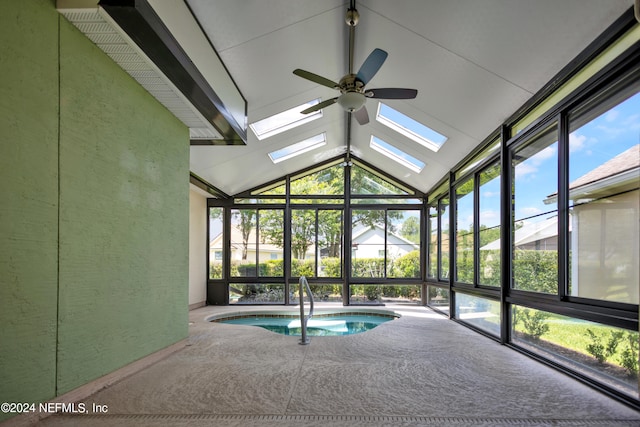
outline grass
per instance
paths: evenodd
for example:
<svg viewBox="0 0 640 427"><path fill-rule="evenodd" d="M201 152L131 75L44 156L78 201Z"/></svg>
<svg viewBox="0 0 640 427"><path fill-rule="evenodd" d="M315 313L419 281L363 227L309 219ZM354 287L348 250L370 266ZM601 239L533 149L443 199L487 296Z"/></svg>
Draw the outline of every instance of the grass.
<svg viewBox="0 0 640 427"><path fill-rule="evenodd" d="M621 329L576 319L573 319L553 314L549 314L544 321L549 327L548 331L541 335L540 339L589 356L594 357L587 349L589 345L593 342L586 330L591 330L595 336L600 337L602 342L605 343L609 340L612 332L621 330ZM619 359L621 353L625 345L624 340L621 340L616 353L608 358L607 362L618 366L622 366ZM522 322L518 322L514 329L519 332L527 333ZM634 334L638 339L638 333L629 331L624 331Z"/></svg>

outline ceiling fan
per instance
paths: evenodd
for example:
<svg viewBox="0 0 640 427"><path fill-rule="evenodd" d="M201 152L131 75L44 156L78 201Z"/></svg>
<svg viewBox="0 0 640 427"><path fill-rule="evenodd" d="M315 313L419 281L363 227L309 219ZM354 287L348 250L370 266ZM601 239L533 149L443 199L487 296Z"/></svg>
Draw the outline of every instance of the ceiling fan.
<svg viewBox="0 0 640 427"><path fill-rule="evenodd" d="M355 0L352 0L346 15L346 22L349 27L349 72L337 83L329 79L301 69L297 69L292 72L298 76L314 82L340 91L342 95L321 102L300 112L304 114L308 114L331 105L337 102L347 111L354 114L359 124L363 125L369 122L368 114L365 104L367 98L386 99L414 99L417 95L417 89L395 88L366 89L365 87L382 66L388 55L384 50L376 48L369 55L361 66L357 73L353 74L353 52L355 27L359 20L359 15L355 7Z"/></svg>

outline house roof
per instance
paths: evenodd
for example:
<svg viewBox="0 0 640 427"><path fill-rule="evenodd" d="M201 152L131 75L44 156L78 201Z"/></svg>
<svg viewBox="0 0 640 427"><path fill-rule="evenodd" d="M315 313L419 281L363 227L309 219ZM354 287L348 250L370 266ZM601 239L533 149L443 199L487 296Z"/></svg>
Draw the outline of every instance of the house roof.
<svg viewBox="0 0 640 427"><path fill-rule="evenodd" d="M515 231L514 240L514 246L519 246L557 236L558 232L557 221L557 215L543 220L532 223L526 224ZM500 243L501 243L500 239L497 239L480 248L480 250L497 250L501 248Z"/></svg>
<svg viewBox="0 0 640 427"><path fill-rule="evenodd" d="M570 183L569 189L573 189L611 177L631 170L640 168L640 144L637 144L608 161Z"/></svg>
<svg viewBox="0 0 640 427"><path fill-rule="evenodd" d="M243 241L241 229L233 225L231 227L231 246L233 250L239 249ZM260 242L260 251L265 252L282 252L283 249L270 243L264 242ZM223 246L222 238L224 234L220 233L211 240L210 245L210 249L221 249ZM248 238L249 245L256 242L256 231L253 227Z"/></svg>
<svg viewBox="0 0 640 427"><path fill-rule="evenodd" d="M371 232L381 232L384 236L384 229L376 225L369 227L363 227L356 229L352 236L352 242L356 244L360 242L363 237L367 234ZM389 235L398 242L403 245L410 245L416 249L420 246L394 233L389 233Z"/></svg>
<svg viewBox="0 0 640 427"><path fill-rule="evenodd" d="M629 189L638 188L638 181L640 169L640 144L637 144L573 181L569 184L570 198L575 200L586 195L593 197L596 193L600 193L600 195L612 193L611 189L616 188L623 191ZM555 203L558 194L557 192L548 196L544 201L544 204Z"/></svg>

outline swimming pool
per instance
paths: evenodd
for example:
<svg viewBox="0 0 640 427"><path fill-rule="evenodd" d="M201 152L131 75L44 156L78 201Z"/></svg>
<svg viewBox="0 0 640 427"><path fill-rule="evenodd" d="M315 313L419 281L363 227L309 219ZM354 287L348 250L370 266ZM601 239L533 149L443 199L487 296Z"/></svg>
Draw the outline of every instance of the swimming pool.
<svg viewBox="0 0 640 427"><path fill-rule="evenodd" d="M383 323L393 320L400 317L392 312L338 312L334 313L319 313L307 321L307 336L335 336L350 335L368 331ZM248 313L243 313L208 319L213 322L229 324L257 326L279 334L297 336L301 336L301 327L299 314L289 313Z"/></svg>

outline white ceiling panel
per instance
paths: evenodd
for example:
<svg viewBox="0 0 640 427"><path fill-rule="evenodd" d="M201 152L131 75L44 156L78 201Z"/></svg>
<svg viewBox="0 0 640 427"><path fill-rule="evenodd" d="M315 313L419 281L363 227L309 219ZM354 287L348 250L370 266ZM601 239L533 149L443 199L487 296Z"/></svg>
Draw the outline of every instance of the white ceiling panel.
<svg viewBox="0 0 640 427"><path fill-rule="evenodd" d="M600 33L633 4L631 0L483 0L479 1L459 0L439 1L405 0L400 8L397 3L384 0L362 0L360 9L367 9L411 31L417 36L436 44L456 55L483 68L528 91L535 92L593 40L594 36ZM532 58L538 61L532 67Z"/></svg>
<svg viewBox="0 0 640 427"><path fill-rule="evenodd" d="M324 108L322 118L260 141L248 130L247 146L191 146L191 171L229 195L235 194L345 153L349 134L352 153L419 190L427 191L628 9L634 0L363 0L355 2L361 18L355 29L354 73L375 47L388 51L388 58L366 88L413 88L419 91L416 99L383 101L388 105L450 138L437 153L417 144L375 120L377 100L366 100L370 123L361 127L354 119L347 130L347 115L338 104ZM324 100L338 96L339 92L294 75L291 71L300 68L337 82L348 72L348 31L345 15L350 2L345 0L184 0L247 102L247 120L251 123L317 98ZM368 147L372 133L427 164L420 173L413 172ZM271 162L268 153L322 132L326 133L327 145L276 165Z"/></svg>

